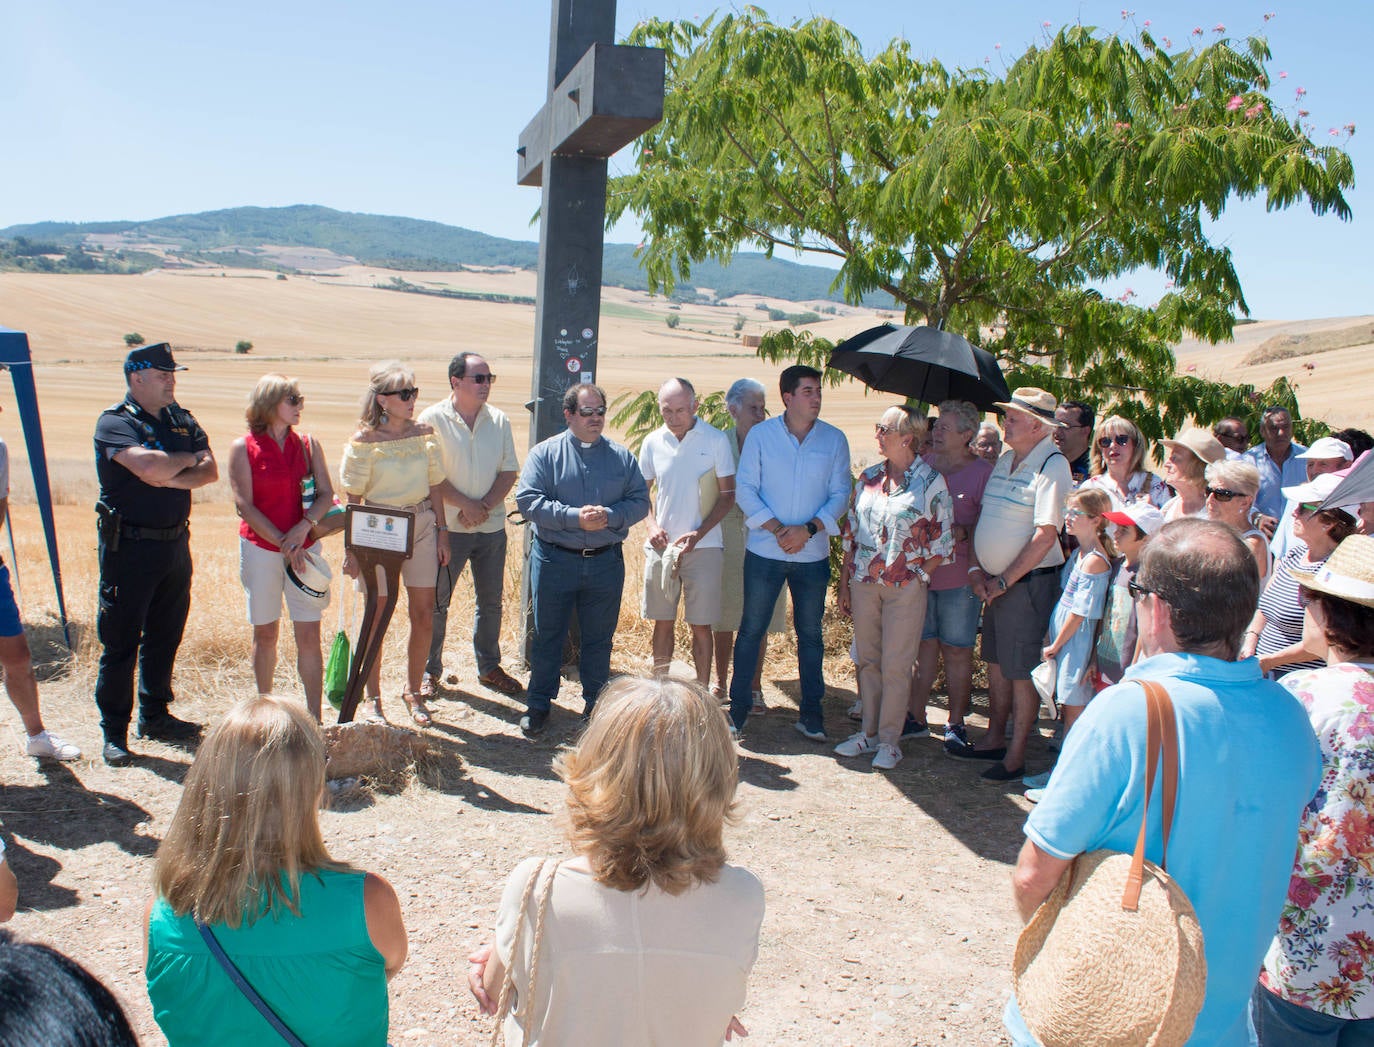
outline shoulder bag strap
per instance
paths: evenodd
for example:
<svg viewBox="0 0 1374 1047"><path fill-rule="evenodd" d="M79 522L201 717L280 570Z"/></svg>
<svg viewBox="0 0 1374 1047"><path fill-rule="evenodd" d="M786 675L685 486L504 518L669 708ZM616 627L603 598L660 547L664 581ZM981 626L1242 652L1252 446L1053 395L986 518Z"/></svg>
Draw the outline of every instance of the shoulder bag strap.
<svg viewBox="0 0 1374 1047"><path fill-rule="evenodd" d="M1137 909L1143 878L1149 806L1158 764L1163 756L1162 807L1162 832L1163 848L1160 865L1167 872L1167 852L1178 789L1178 750L1177 727L1172 702L1163 686L1153 681L1142 681L1146 696L1148 722L1145 795L1140 829L1122 900L1122 908L1131 912Z"/></svg>
<svg viewBox="0 0 1374 1047"><path fill-rule="evenodd" d="M226 953L207 924L197 919L196 925L210 952L242 994L290 1047L305 1047L304 1043L292 1032L253 988Z"/></svg>
<svg viewBox="0 0 1374 1047"><path fill-rule="evenodd" d="M537 904L530 974L525 997L521 1002L525 1012L521 1025L523 1032L522 1044L529 1045L536 976L538 971L540 946L549 899L559 864L557 860L546 858L535 869L523 891L519 917L512 942L510 961L506 966L497 1004L496 1022L492 1032L491 1047L498 1047L505 1020L509 1013L514 985L514 964L519 951L520 938L524 923L524 916L536 886L547 868L552 867L541 891Z"/></svg>

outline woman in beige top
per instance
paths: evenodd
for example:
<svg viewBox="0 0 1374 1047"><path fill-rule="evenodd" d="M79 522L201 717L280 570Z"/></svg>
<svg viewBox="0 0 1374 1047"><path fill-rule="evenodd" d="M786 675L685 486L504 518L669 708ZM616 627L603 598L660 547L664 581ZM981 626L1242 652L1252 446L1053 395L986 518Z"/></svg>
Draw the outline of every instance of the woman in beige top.
<svg viewBox="0 0 1374 1047"><path fill-rule="evenodd" d="M504 1030L507 1043L551 1044L655 1044L664 1047L712 1047L745 1032L736 1015L745 1002L748 975L756 958L764 904L762 885L748 870L726 864L722 830L733 813L739 763L724 715L704 690L684 680L619 678L602 692L580 745L556 759L555 768L569 789L562 821L576 858L545 870L534 890L526 890L541 863L533 858L518 865L505 885L494 937L469 956L469 987L484 1014L495 1014L508 963L513 969L513 989ZM538 898L550 887L542 918ZM531 990L531 968L537 951L537 976Z"/></svg>
<svg viewBox="0 0 1374 1047"><path fill-rule="evenodd" d="M433 723L430 712L418 695L431 637L438 567L448 562L449 548L444 521L440 488L444 478L438 443L431 426L413 423L419 395L413 372L395 359L372 367L368 390L363 398L359 428L345 447L341 471L341 487L350 503L404 509L415 513L412 557L404 563L401 574L407 593L410 633L407 648L407 684L402 696L414 721L423 727ZM379 655L366 682L370 718L381 719ZM360 574L357 560L350 551L344 561L344 572L355 579ZM379 588L385 589L385 575L378 570Z"/></svg>

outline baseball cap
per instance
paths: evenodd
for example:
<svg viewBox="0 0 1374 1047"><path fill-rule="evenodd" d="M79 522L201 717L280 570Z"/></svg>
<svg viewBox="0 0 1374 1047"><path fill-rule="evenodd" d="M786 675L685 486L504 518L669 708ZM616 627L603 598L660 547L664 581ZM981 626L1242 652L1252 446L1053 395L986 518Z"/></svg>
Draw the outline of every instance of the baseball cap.
<svg viewBox="0 0 1374 1047"><path fill-rule="evenodd" d="M1352 461L1353 455L1350 445L1333 437L1322 437L1314 441L1306 451L1295 457L1302 459L1341 459L1347 462Z"/></svg>
<svg viewBox="0 0 1374 1047"><path fill-rule="evenodd" d="M1304 504L1321 504L1333 493L1343 478L1335 473L1328 473L1319 475L1307 483L1281 488L1282 494L1295 505ZM1360 503L1355 503L1326 507L1337 509L1346 513L1352 517L1358 517Z"/></svg>
<svg viewBox="0 0 1374 1047"><path fill-rule="evenodd" d="M1109 511L1103 514L1106 519L1118 525L1138 527L1147 536L1156 533L1165 523L1163 514L1159 509L1148 503L1136 503L1121 509Z"/></svg>

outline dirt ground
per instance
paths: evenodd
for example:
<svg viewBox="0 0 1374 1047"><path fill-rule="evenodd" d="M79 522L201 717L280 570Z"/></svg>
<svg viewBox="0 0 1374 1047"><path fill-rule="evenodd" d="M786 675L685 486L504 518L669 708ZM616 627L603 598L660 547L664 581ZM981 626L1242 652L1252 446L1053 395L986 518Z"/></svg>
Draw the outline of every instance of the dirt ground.
<svg viewBox="0 0 1374 1047"><path fill-rule="evenodd" d="M1016 927L1007 881L1028 804L1013 790L980 781L981 766L947 758L934 738L907 741L904 764L888 775L839 757L794 733L796 678L766 680L768 702L780 710L750 722L741 757L740 824L729 834L730 859L753 870L766 885L767 914L743 1020L758 1044L997 1044ZM477 1016L464 987L466 953L489 933L504 877L526 855L563 853L553 816L561 796L549 764L558 747L574 739L580 700L567 682L547 736L530 744L517 731L518 705L476 685L470 655L451 642L447 661L457 678L434 704L433 759L417 781L393 796L360 788L343 794L322 817L332 854L388 877L399 893L410 935L410 960L391 985L391 1039L398 1044L485 1044L490 1022ZM20 755L17 717L10 711L0 738L0 824L23 895L12 928L23 936L51 943L85 964L118 993L145 1044L162 1044L143 987L140 918L149 890L153 853L172 816L192 754L158 742L135 743L143 757L134 768L113 771L98 760L99 734L86 673L43 681L47 721L82 746L88 757L73 765L37 762ZM827 722L834 741L846 736L853 683L840 666L828 666ZM228 699L224 693L199 698L183 694L176 712L212 722ZM390 700L387 713L401 723L400 701Z"/></svg>

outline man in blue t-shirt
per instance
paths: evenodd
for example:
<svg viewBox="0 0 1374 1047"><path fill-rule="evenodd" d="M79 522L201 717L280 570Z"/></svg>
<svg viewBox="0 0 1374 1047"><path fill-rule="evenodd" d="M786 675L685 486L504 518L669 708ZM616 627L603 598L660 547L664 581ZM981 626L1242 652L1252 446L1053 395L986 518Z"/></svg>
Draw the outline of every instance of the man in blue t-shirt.
<svg viewBox="0 0 1374 1047"><path fill-rule="evenodd" d="M1321 783L1320 751L1303 708L1284 688L1263 679L1255 659L1236 661L1242 635L1258 601L1258 574L1252 555L1227 526L1211 521L1183 519L1164 526L1145 549L1135 581L1139 633L1147 658L1127 671L1124 681L1098 694L1069 735L1052 779L1025 826L1026 839L1012 879L1021 918L1028 920L1079 854L1098 849L1133 852L1142 817L1147 727L1144 691L1132 681L1155 680L1166 686L1175 707L1179 732L1180 784L1166 867L1194 905L1203 934L1207 971L1206 998L1188 1043L1216 1047L1248 1044L1246 1009L1265 950L1273 935L1288 887L1301 813ZM1016 1047L1036 1045L1013 998L1004 1017ZM1146 858L1161 861L1160 823L1156 805L1147 837Z"/></svg>

